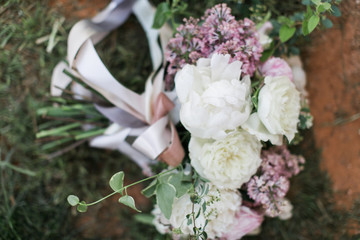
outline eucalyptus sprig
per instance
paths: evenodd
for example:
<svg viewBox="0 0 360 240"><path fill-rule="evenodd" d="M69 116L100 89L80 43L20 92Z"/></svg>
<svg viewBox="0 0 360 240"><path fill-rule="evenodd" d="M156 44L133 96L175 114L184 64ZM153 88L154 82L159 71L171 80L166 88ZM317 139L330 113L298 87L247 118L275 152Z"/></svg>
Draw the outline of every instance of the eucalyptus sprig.
<svg viewBox="0 0 360 240"><path fill-rule="evenodd" d="M139 212L142 212L136 208L134 199L128 195L127 190L129 188L140 183L156 178L160 178L160 177L169 173L176 170L176 168L171 169L147 178L138 181L128 185L124 186L123 185L125 175L123 171L117 173L112 176L109 182L110 187L112 188L113 192L102 198L96 201L89 203L84 202L86 201L82 201L75 195L69 195L67 198L68 203L72 206L77 206L77 210L80 212L86 212L88 207L96 204L101 202L106 199L116 194L120 194L121 196L118 201L123 204Z"/></svg>

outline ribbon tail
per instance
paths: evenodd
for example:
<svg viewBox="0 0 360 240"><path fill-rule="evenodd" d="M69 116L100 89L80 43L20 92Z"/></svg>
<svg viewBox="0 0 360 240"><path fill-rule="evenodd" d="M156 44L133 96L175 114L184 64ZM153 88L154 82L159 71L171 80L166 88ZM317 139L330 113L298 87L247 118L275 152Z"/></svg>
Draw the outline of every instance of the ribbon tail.
<svg viewBox="0 0 360 240"><path fill-rule="evenodd" d="M175 167L179 165L182 161L185 155L185 152L182 146L176 129L173 123L170 120L170 126L172 138L169 147L163 152L159 155L159 159L164 162L171 166Z"/></svg>

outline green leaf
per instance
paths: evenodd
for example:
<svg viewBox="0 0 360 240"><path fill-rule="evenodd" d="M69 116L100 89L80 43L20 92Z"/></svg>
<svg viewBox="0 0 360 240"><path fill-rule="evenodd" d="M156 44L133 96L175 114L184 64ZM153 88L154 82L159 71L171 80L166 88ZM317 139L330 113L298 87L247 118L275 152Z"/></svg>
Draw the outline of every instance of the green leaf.
<svg viewBox="0 0 360 240"><path fill-rule="evenodd" d="M176 194L176 190L174 186L168 183L162 183L158 185L157 184L156 193L157 204L158 204L160 209L164 215L169 220L172 212L172 205Z"/></svg>
<svg viewBox="0 0 360 240"><path fill-rule="evenodd" d="M318 24L320 19L319 16L315 15L314 15L310 17L308 24L308 30L310 34L314 29L315 29Z"/></svg>
<svg viewBox="0 0 360 240"><path fill-rule="evenodd" d="M284 43L285 42L289 40L294 34L296 30L296 28L294 27L289 27L286 25L282 25L280 29L279 35L280 39L280 41Z"/></svg>
<svg viewBox="0 0 360 240"><path fill-rule="evenodd" d="M134 199L130 196L126 195L124 197L123 195L120 199L119 197L119 201L118 199L119 203L121 203L137 211L138 212L142 212L136 208Z"/></svg>
<svg viewBox="0 0 360 240"><path fill-rule="evenodd" d="M150 183L146 188L141 191L141 192L145 197L149 198L154 195L156 190L156 186L158 182L156 178L155 180Z"/></svg>
<svg viewBox="0 0 360 240"><path fill-rule="evenodd" d="M168 174L161 175L158 179L160 183L168 183L170 178L173 174L174 173L166 173Z"/></svg>
<svg viewBox="0 0 360 240"><path fill-rule="evenodd" d="M317 11L317 13L321 13L325 11L326 10L324 6L325 5L320 4L322 5L318 5L316 9Z"/></svg>
<svg viewBox="0 0 360 240"><path fill-rule="evenodd" d="M156 10L156 11L152 28L157 29L161 28L163 25L169 18L171 14L170 8L167 2L162 2L164 3L159 4Z"/></svg>
<svg viewBox="0 0 360 240"><path fill-rule="evenodd" d="M332 4L331 11L332 9L332 14L337 17L340 17L341 16L341 12L337 6L333 5Z"/></svg>
<svg viewBox="0 0 360 240"><path fill-rule="evenodd" d="M121 189L123 188L124 173L125 172L121 171L117 173L112 176L109 182L110 187L115 191L117 192Z"/></svg>
<svg viewBox="0 0 360 240"><path fill-rule="evenodd" d="M182 196L188 192L191 188L192 187L192 183L188 182L184 182L182 181L183 177L183 173L182 171L175 174L173 174L169 180L169 183L175 187L176 191L176 197L178 198Z"/></svg>
<svg viewBox="0 0 360 240"><path fill-rule="evenodd" d="M72 206L76 206L79 202L80 201L78 197L74 195L69 195L67 198L68 203Z"/></svg>
<svg viewBox="0 0 360 240"><path fill-rule="evenodd" d="M325 10L327 10L331 9L331 4L327 2L323 2L325 3L322 3L322 7L323 6Z"/></svg>
<svg viewBox="0 0 360 240"><path fill-rule="evenodd" d="M333 27L333 24L331 20L327 18L326 18L322 20L322 24L323 24L325 28L329 28Z"/></svg>
<svg viewBox="0 0 360 240"><path fill-rule="evenodd" d="M302 24L302 31L304 36L308 35L309 34L308 25L308 21L309 20L305 19Z"/></svg>
<svg viewBox="0 0 360 240"><path fill-rule="evenodd" d="M310 5L311 1L309 0L302 0L302 4L305 5Z"/></svg>
<svg viewBox="0 0 360 240"><path fill-rule="evenodd" d="M136 214L134 217L136 221L141 223L153 226L153 223L154 215L150 214Z"/></svg>
<svg viewBox="0 0 360 240"><path fill-rule="evenodd" d="M321 4L321 0L311 0L311 2L312 2L317 6Z"/></svg>
<svg viewBox="0 0 360 240"><path fill-rule="evenodd" d="M88 207L87 206L85 201L81 201L78 205L77 207L77 211L80 212L86 212Z"/></svg>

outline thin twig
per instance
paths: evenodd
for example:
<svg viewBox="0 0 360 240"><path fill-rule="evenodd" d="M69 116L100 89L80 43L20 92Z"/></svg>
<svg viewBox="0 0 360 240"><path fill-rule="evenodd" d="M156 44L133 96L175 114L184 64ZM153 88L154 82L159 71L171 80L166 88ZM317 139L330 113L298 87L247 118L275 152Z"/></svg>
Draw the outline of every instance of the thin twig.
<svg viewBox="0 0 360 240"><path fill-rule="evenodd" d="M60 149L60 150L50 154L46 155L46 159L48 160L52 160L52 159L61 155L77 147L87 141L89 139L83 139L81 140L76 142L62 149Z"/></svg>

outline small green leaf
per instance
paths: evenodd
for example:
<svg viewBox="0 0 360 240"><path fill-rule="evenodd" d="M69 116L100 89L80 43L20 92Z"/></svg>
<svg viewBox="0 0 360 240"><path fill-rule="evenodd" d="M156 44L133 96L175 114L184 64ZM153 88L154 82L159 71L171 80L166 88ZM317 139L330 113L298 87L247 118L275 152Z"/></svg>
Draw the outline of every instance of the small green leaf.
<svg viewBox="0 0 360 240"><path fill-rule="evenodd" d="M117 173L112 176L109 182L110 187L115 191L117 192L121 189L123 188L124 173L125 172L121 171Z"/></svg>
<svg viewBox="0 0 360 240"><path fill-rule="evenodd" d="M150 183L146 188L141 191L141 192L145 197L149 198L154 195L156 190L156 186L158 182L156 178L155 180Z"/></svg>
<svg viewBox="0 0 360 240"><path fill-rule="evenodd" d="M309 0L302 0L302 4L305 5L310 5L311 1Z"/></svg>
<svg viewBox="0 0 360 240"><path fill-rule="evenodd" d="M171 13L170 8L167 2L162 2L164 3L159 4L156 10L156 11L152 28L157 29L161 28L165 22L169 19Z"/></svg>
<svg viewBox="0 0 360 240"><path fill-rule="evenodd" d="M136 208L134 199L130 196L126 195L124 197L123 195L120 199L119 197L119 201L118 199L119 203L121 203L137 211L138 212L142 212Z"/></svg>
<svg viewBox="0 0 360 240"><path fill-rule="evenodd" d="M269 50L265 50L262 54L261 58L260 59L261 62L264 62L274 54L274 49L267 49Z"/></svg>
<svg viewBox="0 0 360 240"><path fill-rule="evenodd" d="M160 183L168 183L170 178L173 174L174 173L170 173L162 175L158 178Z"/></svg>
<svg viewBox="0 0 360 240"><path fill-rule="evenodd" d="M304 37L305 36L309 34L308 25L308 21L309 20L305 19L302 24L302 29Z"/></svg>
<svg viewBox="0 0 360 240"><path fill-rule="evenodd" d="M321 0L311 0L311 2L312 2L317 6L321 4Z"/></svg>
<svg viewBox="0 0 360 240"><path fill-rule="evenodd" d="M325 10L327 10L331 9L331 4L327 2L326 2L322 3L322 4Z"/></svg>
<svg viewBox="0 0 360 240"><path fill-rule="evenodd" d="M340 17L341 16L341 12L337 6L333 5L332 4L331 11L332 9L332 14L337 17Z"/></svg>
<svg viewBox="0 0 360 240"><path fill-rule="evenodd" d="M79 202L79 198L77 196L73 195L69 195L67 198L68 203L72 206L76 206Z"/></svg>
<svg viewBox="0 0 360 240"><path fill-rule="evenodd" d="M80 212L86 212L87 210L87 206L85 201L81 201L78 205L77 207L77 211Z"/></svg>
<svg viewBox="0 0 360 240"><path fill-rule="evenodd" d="M331 20L327 18L326 18L322 20L322 24L323 24L325 28L329 28L333 27L333 24Z"/></svg>
<svg viewBox="0 0 360 240"><path fill-rule="evenodd" d="M314 15L310 17L308 24L308 30L310 34L314 29L315 29L318 24L320 19L319 16L315 15Z"/></svg>
<svg viewBox="0 0 360 240"><path fill-rule="evenodd" d="M184 173L180 172L176 174L175 174L169 179L169 183L175 187L176 191L176 197L178 198L182 196L188 192L192 187L192 183L190 182L182 181L183 179L183 174Z"/></svg>
<svg viewBox="0 0 360 240"><path fill-rule="evenodd" d="M284 43L285 42L289 40L294 34L296 30L296 28L294 27L289 27L286 25L282 25L280 29L279 35L280 39L280 41Z"/></svg>
<svg viewBox="0 0 360 240"><path fill-rule="evenodd" d="M158 204L160 209L164 215L169 220L172 212L172 205L176 194L176 190L174 186L168 183L162 183L158 185L157 184L156 193L157 204Z"/></svg>
<svg viewBox="0 0 360 240"><path fill-rule="evenodd" d="M325 5L320 4L322 5L318 5L316 9L318 13L321 13L325 11L326 10L324 6Z"/></svg>

